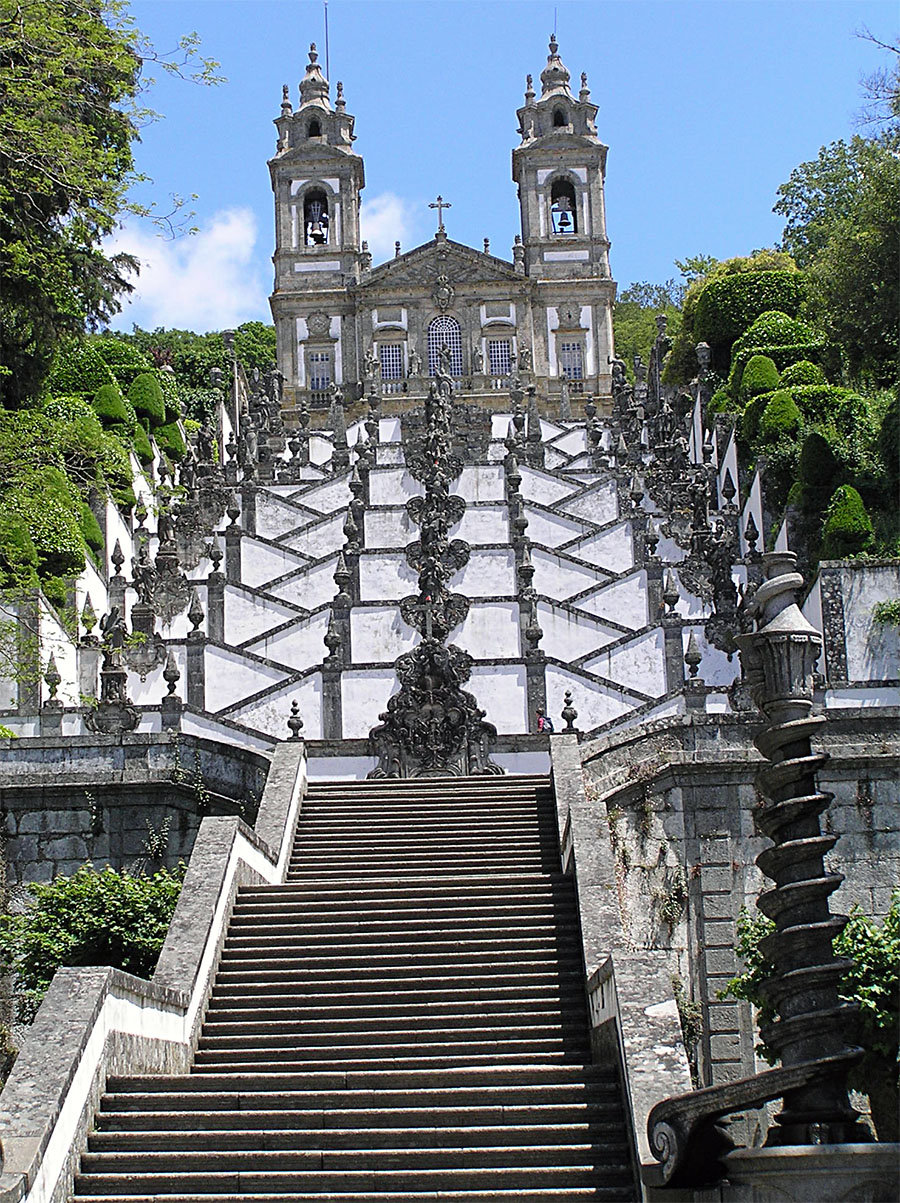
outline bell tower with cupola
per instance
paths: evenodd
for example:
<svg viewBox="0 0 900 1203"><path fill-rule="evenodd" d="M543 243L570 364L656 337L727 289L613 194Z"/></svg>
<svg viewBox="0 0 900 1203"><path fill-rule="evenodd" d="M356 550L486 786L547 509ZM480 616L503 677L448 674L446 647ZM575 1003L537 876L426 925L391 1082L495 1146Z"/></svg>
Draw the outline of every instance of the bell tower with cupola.
<svg viewBox="0 0 900 1203"><path fill-rule="evenodd" d="M360 193L365 183L362 157L354 151L354 117L347 112L342 83L338 83L334 106L313 43L304 77L299 86L299 107L294 110L285 84L280 115L275 121L279 141L269 167L275 202L275 284L270 303L278 335L279 367L286 379L286 400L297 387L323 392L330 384L356 378L355 339L344 339L348 308L345 288L357 281L368 257L359 235Z"/></svg>
<svg viewBox="0 0 900 1203"><path fill-rule="evenodd" d="M611 379L608 360L612 352L612 307L616 288L610 272L604 192L608 148L597 137L597 106L592 103L585 73L576 99L570 88L570 73L562 61L554 34L550 40L547 64L540 77L540 97L533 88L533 77L528 75L524 106L517 111L521 141L512 153L512 176L518 187L521 217L522 269L534 281L537 307L546 313L542 326L549 376L568 379L570 393L589 392L598 394L603 403L609 396Z"/></svg>

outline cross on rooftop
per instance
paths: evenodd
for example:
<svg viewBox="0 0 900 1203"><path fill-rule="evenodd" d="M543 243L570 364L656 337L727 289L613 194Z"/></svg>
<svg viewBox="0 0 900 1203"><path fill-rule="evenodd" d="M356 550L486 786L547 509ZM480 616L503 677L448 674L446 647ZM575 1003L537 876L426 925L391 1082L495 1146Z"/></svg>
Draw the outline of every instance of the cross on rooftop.
<svg viewBox="0 0 900 1203"><path fill-rule="evenodd" d="M442 213L444 209L448 209L452 206L450 202L445 202L439 193L435 202L430 203L429 208L438 210L438 233L445 232Z"/></svg>

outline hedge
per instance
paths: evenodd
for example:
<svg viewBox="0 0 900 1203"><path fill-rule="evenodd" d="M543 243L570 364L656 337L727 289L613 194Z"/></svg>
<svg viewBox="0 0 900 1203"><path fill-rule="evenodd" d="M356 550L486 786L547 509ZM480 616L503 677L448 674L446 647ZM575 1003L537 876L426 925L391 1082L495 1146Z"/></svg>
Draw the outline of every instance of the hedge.
<svg viewBox="0 0 900 1203"><path fill-rule="evenodd" d="M781 438L796 435L802 425L802 416L788 389L775 392L763 411L759 421L759 434L762 440L767 443L777 442Z"/></svg>
<svg viewBox="0 0 900 1203"><path fill-rule="evenodd" d="M178 422L171 422L160 427L153 433L159 448L172 459L181 460L186 452L186 446Z"/></svg>
<svg viewBox="0 0 900 1203"><path fill-rule="evenodd" d="M3 493L3 508L24 520L38 556L38 573L43 576L55 575L65 577L79 574L85 566L85 541L79 525L81 499L63 470L47 465L27 475Z"/></svg>
<svg viewBox="0 0 900 1203"><path fill-rule="evenodd" d="M780 382L782 387L812 385L823 385L827 383L824 373L819 365L808 360L801 360L787 366L782 373Z"/></svg>
<svg viewBox="0 0 900 1203"><path fill-rule="evenodd" d="M713 349L729 347L762 314L776 309L790 316L796 314L803 299L803 284L801 275L794 271L778 270L741 273L715 278L704 287L698 297L694 319L694 331L697 341L706 341Z"/></svg>
<svg viewBox="0 0 900 1203"><path fill-rule="evenodd" d="M164 397L159 381L156 376L146 372L136 376L128 391L128 399L139 418L146 418L151 428L163 425L166 419L166 413Z"/></svg>
<svg viewBox="0 0 900 1203"><path fill-rule="evenodd" d="M759 399L764 407L779 391L787 391L807 422L831 423L844 434L851 434L867 410L867 403L860 395L849 389L828 385L799 385L787 389L783 388L759 395L752 403Z"/></svg>
<svg viewBox="0 0 900 1203"><path fill-rule="evenodd" d="M165 411L165 422L170 423L176 421L180 418L182 408L180 390L177 377L173 372L160 370L158 378L163 396Z"/></svg>
<svg viewBox="0 0 900 1203"><path fill-rule="evenodd" d="M22 514L14 511L3 500L4 504L0 508L0 588L6 589L29 586L37 583L38 554L30 534L28 524Z"/></svg>
<svg viewBox="0 0 900 1203"><path fill-rule="evenodd" d="M99 337L91 340L90 344L110 369L115 379L124 389L128 389L136 377L151 370L153 365L150 359L133 344L114 337Z"/></svg>
<svg viewBox="0 0 900 1203"><path fill-rule="evenodd" d="M117 385L113 384L107 384L98 389L92 399L92 406L104 427L118 426L127 427L129 416L129 408Z"/></svg>
<svg viewBox="0 0 900 1203"><path fill-rule="evenodd" d="M805 437L799 459L799 475L802 483L814 489L828 487L830 493L843 468L833 449L831 441L822 430L810 430Z"/></svg>
<svg viewBox="0 0 900 1203"><path fill-rule="evenodd" d="M771 392L778 388L779 382L779 372L773 360L765 355L758 354L751 357L744 370L741 381L740 398L745 403L757 395Z"/></svg>
<svg viewBox="0 0 900 1203"><path fill-rule="evenodd" d="M860 495L852 486L846 484L838 487L829 503L824 527L821 553L822 559L835 559L855 556L863 552L873 539L873 526Z"/></svg>
<svg viewBox="0 0 900 1203"><path fill-rule="evenodd" d="M97 552L103 550L104 542L102 532L96 517L88 504L82 500L79 509L79 526L85 542L92 551Z"/></svg>
<svg viewBox="0 0 900 1203"><path fill-rule="evenodd" d="M153 462L154 456L154 452L148 435L142 425L138 424L133 439L133 443L135 454L142 465L147 465Z"/></svg>
<svg viewBox="0 0 900 1203"><path fill-rule="evenodd" d="M47 380L47 390L52 395L77 394L90 398L104 385L116 386L115 379L110 369L90 343L64 342L58 347L52 368Z"/></svg>

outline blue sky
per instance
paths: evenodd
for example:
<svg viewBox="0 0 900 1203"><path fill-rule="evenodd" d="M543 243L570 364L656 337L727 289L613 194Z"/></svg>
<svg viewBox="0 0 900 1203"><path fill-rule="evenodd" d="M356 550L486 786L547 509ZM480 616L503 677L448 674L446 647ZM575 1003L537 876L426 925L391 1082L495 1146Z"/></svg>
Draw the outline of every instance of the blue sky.
<svg viewBox="0 0 900 1203"><path fill-rule="evenodd" d="M853 35L864 25L884 41L896 35L897 9L893 0L622 0L472 3L467 0L329 0L329 48L331 84L342 79L366 172L362 219L377 261L390 255L396 237L406 251L433 236L436 220L427 205L439 192L453 204L444 220L450 237L479 248L487 236L493 253L509 258L519 210L509 168L526 73L540 76L555 20L560 52L575 81L587 70L601 138L609 145L607 200L612 270L621 288L638 279L660 282L677 273L672 261L701 252L724 258L777 242L782 222L771 211L778 187L798 163L815 157L821 145L856 132L860 76L886 63L882 51ZM135 251L144 265L134 296L115 325L180 326L203 331L254 319L268 320L274 212L266 162L273 152L283 82L295 93L313 40L325 62L322 0L136 0L131 7L138 24L162 52L173 47L181 35L196 29L205 54L219 60L227 82L210 90L163 76L144 97L164 118L144 129L136 154L138 169L154 180L137 194L164 207L169 193L199 196L191 205L200 233L172 241L160 240L146 222L132 221L115 237L116 248Z"/></svg>

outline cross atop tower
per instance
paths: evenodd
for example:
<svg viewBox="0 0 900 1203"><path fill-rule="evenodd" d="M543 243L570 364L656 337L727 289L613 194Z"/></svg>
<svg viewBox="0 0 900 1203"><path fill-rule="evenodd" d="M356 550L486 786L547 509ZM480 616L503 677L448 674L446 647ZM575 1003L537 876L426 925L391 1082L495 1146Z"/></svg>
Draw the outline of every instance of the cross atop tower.
<svg viewBox="0 0 900 1203"><path fill-rule="evenodd" d="M439 193L435 202L430 203L429 208L438 210L438 233L445 233L445 229L443 221L443 210L452 207L451 202L445 202Z"/></svg>

